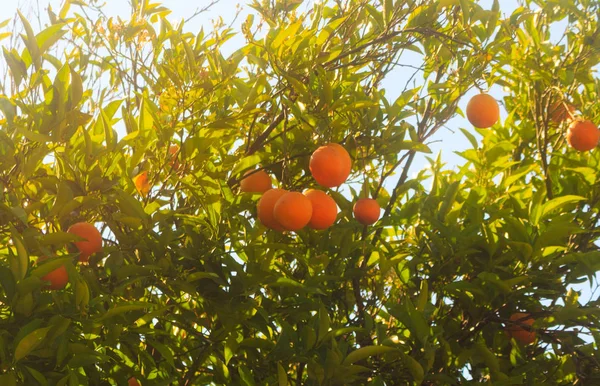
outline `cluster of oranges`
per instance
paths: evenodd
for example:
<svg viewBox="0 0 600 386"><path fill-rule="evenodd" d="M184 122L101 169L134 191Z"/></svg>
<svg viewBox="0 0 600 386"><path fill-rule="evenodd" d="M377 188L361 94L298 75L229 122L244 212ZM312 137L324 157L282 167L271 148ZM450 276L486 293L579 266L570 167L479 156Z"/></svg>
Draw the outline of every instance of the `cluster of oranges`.
<svg viewBox="0 0 600 386"><path fill-rule="evenodd" d="M589 120L581 118L575 118L575 107L563 101L557 101L549 107L549 117L551 122L555 124L559 124L565 121L571 121L566 134L567 143L573 148L578 151L587 151L592 150L597 146L600 139L600 131L594 123ZM478 128L488 128L494 125L499 119L499 108L498 104L494 98L487 94L482 93L471 98L467 105L466 114L469 121L474 126Z"/></svg>
<svg viewBox="0 0 600 386"><path fill-rule="evenodd" d="M102 248L102 238L100 233L94 225L84 222L79 222L72 225L67 231L67 232L75 235L82 239L73 243L79 252L79 262L87 262L92 254L99 252ZM48 283L45 288L53 290L59 290L64 288L67 284L69 280L68 274L65 266L63 265L47 274L40 279ZM37 260L40 262L47 259L47 256L42 256Z"/></svg>
<svg viewBox="0 0 600 386"><path fill-rule="evenodd" d="M263 193L257 205L257 212L259 221L268 228L278 231L298 231L306 226L318 230L323 230L333 225L337 217L338 209L335 200L324 191L310 188L303 193L272 187L271 177L262 169L246 172L240 183L240 188L242 192ZM310 159L309 168L313 177L318 184L326 188L338 187L346 181L352 169L352 161L346 149L337 143L330 143L315 150ZM375 199L369 198L361 198L355 204L353 210L355 218L364 225L371 225L379 219L380 213L380 207Z"/></svg>

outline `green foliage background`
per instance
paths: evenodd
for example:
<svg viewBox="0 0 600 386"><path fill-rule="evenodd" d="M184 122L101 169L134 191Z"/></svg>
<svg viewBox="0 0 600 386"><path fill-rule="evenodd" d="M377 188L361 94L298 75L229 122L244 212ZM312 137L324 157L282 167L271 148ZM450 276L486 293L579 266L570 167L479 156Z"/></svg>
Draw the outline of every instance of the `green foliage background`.
<svg viewBox="0 0 600 386"><path fill-rule="evenodd" d="M592 385L600 382L598 346L598 300L581 304L570 286L589 280L590 286L600 265L597 241L600 200L598 172L600 152L576 153L564 143L566 124L552 124L548 111L554 101L569 100L583 117L600 123L599 82L593 70L600 60L599 3L592 1L528 1L505 19L496 0L489 10L470 0L338 1L315 5L309 13L298 12L299 0L255 1L251 5L261 17L248 17L241 31L247 44L225 58L220 47L237 32L217 22L214 32L185 33L183 23L171 25L164 5L134 0L130 20L108 19L93 2L70 0L56 13L49 9L50 26L36 32L22 15L22 44L2 49L11 77L2 85L0 145L0 385L122 385L135 376L144 385L462 385L486 383L497 385ZM336 225L326 231L270 232L255 221L256 195L238 193L238 180L246 170L258 166L267 169L284 189L301 190L315 186L308 169L309 156L318 146L333 141L345 145L355 162L349 185L330 192L341 208ZM455 114L461 97L474 86L486 90L493 85L503 86L507 118L489 130L460 129L474 147L461 153L466 162L454 171L443 168L442 158L429 156L430 168L411 174L411 164ZM94 222L105 235L105 249L86 265L77 264L67 227L78 221ZM524 347L503 333L511 313L525 310L536 318L537 343ZM396 100L388 100L380 82L397 67L416 67L421 86L404 89ZM361 194L375 196L384 209L377 225L365 228L352 219L352 202ZM65 291L43 291L40 277L65 263L71 282ZM136 191L132 178L146 170L153 190L145 197ZM550 26L563 19L568 25L558 45L549 40ZM168 148L177 143L179 168L171 166ZM421 54L422 63L405 62L409 51ZM54 257L37 265L40 255Z"/></svg>

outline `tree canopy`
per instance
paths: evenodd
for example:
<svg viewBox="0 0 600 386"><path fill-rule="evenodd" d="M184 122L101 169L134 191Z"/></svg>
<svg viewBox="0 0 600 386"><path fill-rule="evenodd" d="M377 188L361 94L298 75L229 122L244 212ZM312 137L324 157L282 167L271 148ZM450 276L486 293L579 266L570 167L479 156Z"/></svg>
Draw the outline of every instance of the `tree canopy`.
<svg viewBox="0 0 600 386"><path fill-rule="evenodd" d="M109 17L95 0L66 0L60 10L47 9L49 23L37 32L22 13L14 20L13 40L2 49L8 75L0 87L0 385L166 385L528 385L591 385L600 383L598 299L583 299L573 286L584 282L596 289L600 258L597 242L600 226L600 150L577 151L567 127L581 119L600 124L599 82L595 74L600 58L600 3L586 0L558 1L527 0L511 14L504 14L496 0L488 10L472 0L342 0L315 2L296 0L254 0L240 32L218 20L211 31L189 32L185 23L171 20L167 6L143 0L131 0L131 18ZM266 172L275 186L289 191L324 190L340 207L334 224L324 230L275 231L256 220L260 193L244 192L239 181L255 168ZM351 156L349 179L339 187L321 187L311 175L310 158L317 147L337 143ZM503 118L485 130L456 119L468 92L499 92ZM459 153L463 163L454 168L445 166L443 153L433 155L429 147L451 128L456 138L465 136L472 147ZM359 198L375 198L382 210L374 225L361 225L352 212ZM382 83L398 70L410 75L390 99ZM240 33L245 42L231 54L223 54L223 44ZM91 224L102 234L102 249L97 251L94 232L86 224ZM410 167L423 155L429 167L418 170Z"/></svg>

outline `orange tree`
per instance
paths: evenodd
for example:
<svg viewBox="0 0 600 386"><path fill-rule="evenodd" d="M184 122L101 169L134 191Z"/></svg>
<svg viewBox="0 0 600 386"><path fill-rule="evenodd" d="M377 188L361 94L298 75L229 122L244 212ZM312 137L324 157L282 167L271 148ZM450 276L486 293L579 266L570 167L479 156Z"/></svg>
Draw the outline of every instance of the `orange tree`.
<svg viewBox="0 0 600 386"><path fill-rule="evenodd" d="M266 385L543 384L599 384L598 301L581 299L572 286L587 280L593 287L600 260L597 242L600 211L599 151L576 151L565 139L572 115L599 123L599 85L592 72L600 59L599 8L596 1L527 1L510 15L503 15L496 0L489 10L471 0L409 1L255 1L240 31L245 43L230 55L224 55L221 46L237 32L217 22L213 32L189 33L183 23L172 24L163 5L134 0L129 20L106 17L95 1L67 1L59 11L48 10L49 25L36 32L21 15L21 43L2 50L9 77L2 83L0 137L0 312L0 385L57 385ZM324 230L274 231L256 221L256 204L269 181L241 191L239 180L256 168L268 172L275 187L292 191L320 188L336 201L339 211L335 223ZM319 188L308 167L312 152L324 144L339 143L350 155L352 166L348 180L339 187ZM470 90L496 88L506 116L490 128L477 129L458 117ZM465 162L454 169L444 167L440 157L424 158L433 140L463 137L457 129L450 138L442 127L460 128L473 147L460 153ZM357 199L374 197L383 210L374 225L362 225L351 214ZM381 83L397 72L412 74L405 84L392 84L396 97L388 99ZM93 224L102 234L102 249L88 234L67 232L76 223ZM427 160L428 169L410 171L415 160ZM377 207L370 201L366 223L371 223ZM564 35L550 36L551 27Z"/></svg>

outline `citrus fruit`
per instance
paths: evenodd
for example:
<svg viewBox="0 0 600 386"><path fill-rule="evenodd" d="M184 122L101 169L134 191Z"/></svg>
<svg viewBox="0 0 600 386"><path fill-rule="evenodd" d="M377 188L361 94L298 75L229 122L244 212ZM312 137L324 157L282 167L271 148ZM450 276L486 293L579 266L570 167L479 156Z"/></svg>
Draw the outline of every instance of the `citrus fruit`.
<svg viewBox="0 0 600 386"><path fill-rule="evenodd" d="M499 108L498 104L494 98L487 94L478 94L471 98L467 105L466 114L469 121L472 125L478 128L488 128L494 125L499 120Z"/></svg>
<svg viewBox="0 0 600 386"><path fill-rule="evenodd" d="M80 253L79 260L81 262L87 262L92 254L99 252L102 248L102 238L100 233L94 225L84 222L80 222L72 225L67 231L67 232L77 235L84 240L73 242Z"/></svg>
<svg viewBox="0 0 600 386"><path fill-rule="evenodd" d="M131 377L128 381L128 386L141 386L141 385L138 380L134 377Z"/></svg>
<svg viewBox="0 0 600 386"><path fill-rule="evenodd" d="M169 164L172 168L176 170L179 169L180 164L177 158L177 154L180 148L177 144L174 144L169 147L169 155L170 157Z"/></svg>
<svg viewBox="0 0 600 386"><path fill-rule="evenodd" d="M310 189L304 192L304 194L310 201L312 205L312 215L308 224L311 229L322 230L328 228L335 222L337 215L337 205L334 199L321 190Z"/></svg>
<svg viewBox="0 0 600 386"><path fill-rule="evenodd" d="M570 125L567 132L567 141L570 146L579 151L586 151L594 149L597 145L600 138L600 132L595 124L588 120L575 120Z"/></svg>
<svg viewBox="0 0 600 386"><path fill-rule="evenodd" d="M352 163L351 159L347 151L340 145L336 143L331 143L320 147L314 151L310 159L309 168L314 179L322 186L331 188L339 186L346 181L351 171Z"/></svg>
<svg viewBox="0 0 600 386"><path fill-rule="evenodd" d="M40 279L45 282L50 282L43 287L52 290L59 290L65 288L69 280L68 274L65 266L63 265L48 273ZM47 257L43 256L38 259L38 262L41 262L47 259Z"/></svg>
<svg viewBox="0 0 600 386"><path fill-rule="evenodd" d="M274 215L276 220L281 224L284 229L291 231L296 231L301 229L307 225L311 219L313 210L311 202L306 196L299 192L288 192L280 197L277 201L274 207Z"/></svg>
<svg viewBox="0 0 600 386"><path fill-rule="evenodd" d="M535 320L526 313L515 313L510 316L510 320L517 323L512 323L507 327L506 331L509 336L519 342L526 345L534 342L536 337L535 331L531 331L527 330L519 325L520 324L528 326L532 326Z"/></svg>
<svg viewBox="0 0 600 386"><path fill-rule="evenodd" d="M240 182L240 188L242 192L255 193L263 193L272 188L272 184L270 176L263 170L250 170L245 173L243 178Z"/></svg>
<svg viewBox="0 0 600 386"><path fill-rule="evenodd" d="M145 196L149 193L150 189L150 184L148 178L148 171L144 171L139 174L135 176L133 180L136 188L141 195Z"/></svg>
<svg viewBox="0 0 600 386"><path fill-rule="evenodd" d="M280 223L275 219L274 214L274 208L277 201L282 196L289 192L283 189L273 188L263 193L257 204L258 220L265 226L271 229L279 231L283 231L284 229Z"/></svg>
<svg viewBox="0 0 600 386"><path fill-rule="evenodd" d="M353 208L354 216L359 222L365 225L370 225L375 223L379 219L380 213L380 207L378 203L375 199L369 198L364 198L357 200Z"/></svg>
<svg viewBox="0 0 600 386"><path fill-rule="evenodd" d="M549 116L551 121L556 124L559 124L566 120L571 120L574 118L575 108L573 105L566 103L562 101L557 101L550 106L549 111Z"/></svg>

